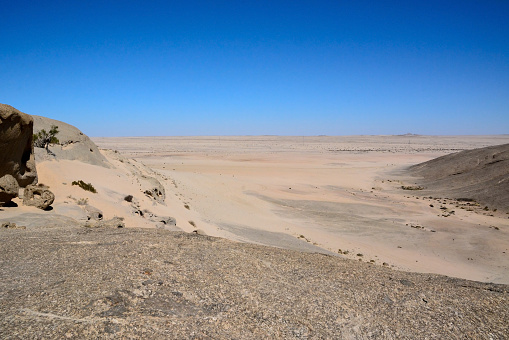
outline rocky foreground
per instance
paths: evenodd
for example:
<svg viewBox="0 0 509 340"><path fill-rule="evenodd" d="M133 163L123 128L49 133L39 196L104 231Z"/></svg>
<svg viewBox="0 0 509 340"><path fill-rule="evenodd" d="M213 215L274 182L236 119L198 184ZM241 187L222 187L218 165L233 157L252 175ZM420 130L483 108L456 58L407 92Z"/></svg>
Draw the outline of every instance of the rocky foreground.
<svg viewBox="0 0 509 340"><path fill-rule="evenodd" d="M362 339L369 338L405 339L430 338L506 339L509 333L509 286L488 284L435 275L400 272L366 263L320 254L306 253L241 243L201 235L153 229L88 228L76 225L17 228L12 225L0 231L0 339L53 338L195 338L199 339L306 338Z"/></svg>

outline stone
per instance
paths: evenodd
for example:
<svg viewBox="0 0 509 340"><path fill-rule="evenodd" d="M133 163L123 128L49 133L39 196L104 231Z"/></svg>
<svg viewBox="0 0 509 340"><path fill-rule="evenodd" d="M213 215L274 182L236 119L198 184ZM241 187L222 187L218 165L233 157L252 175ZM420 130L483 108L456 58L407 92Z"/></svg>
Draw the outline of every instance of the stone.
<svg viewBox="0 0 509 340"><path fill-rule="evenodd" d="M141 183L143 193L148 197L161 204L163 204L165 200L165 190L163 186L156 178L148 176L142 176L140 179L140 185Z"/></svg>
<svg viewBox="0 0 509 340"><path fill-rule="evenodd" d="M157 216L151 219L151 220L155 222L160 222L168 226L176 226L176 219L172 217L163 217L165 216L157 217Z"/></svg>
<svg viewBox="0 0 509 340"><path fill-rule="evenodd" d="M7 174L0 178L0 206L10 202L14 198L18 196L19 186L17 181L11 174Z"/></svg>
<svg viewBox="0 0 509 340"><path fill-rule="evenodd" d="M32 117L8 105L0 104L0 178L8 174L14 177L20 187L26 187L27 185L37 183L37 175L35 161L34 151L32 142L33 138L33 121Z"/></svg>
<svg viewBox="0 0 509 340"><path fill-rule="evenodd" d="M97 208L87 204L83 208L85 211L89 220L101 220L103 219L103 215L102 211Z"/></svg>
<svg viewBox="0 0 509 340"><path fill-rule="evenodd" d="M6 223L2 223L0 229L26 229L26 227L24 226L17 226L16 223L10 222L4 222Z"/></svg>
<svg viewBox="0 0 509 340"><path fill-rule="evenodd" d="M28 185L24 191L23 204L27 206L34 206L40 209L46 210L54 201L55 196L49 189L49 187L42 184L36 185Z"/></svg>
<svg viewBox="0 0 509 340"><path fill-rule="evenodd" d="M112 219L99 221L95 222L89 221L85 226L89 228L124 228L125 224L122 217L113 217Z"/></svg>

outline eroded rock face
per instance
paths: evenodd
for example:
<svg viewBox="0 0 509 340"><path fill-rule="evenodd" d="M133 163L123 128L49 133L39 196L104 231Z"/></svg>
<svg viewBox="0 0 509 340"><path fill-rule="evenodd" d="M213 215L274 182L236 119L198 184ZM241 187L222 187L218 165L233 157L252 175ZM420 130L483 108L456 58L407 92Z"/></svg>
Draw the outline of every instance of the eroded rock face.
<svg viewBox="0 0 509 340"><path fill-rule="evenodd" d="M77 128L67 123L41 116L32 115L34 123L34 133L40 132L42 129L49 131L52 126L57 126L59 131L56 136L59 140L59 144L49 144L49 153L43 148L35 148L36 157L38 162L55 159L60 160L66 159L69 160L77 160L81 162L104 167L111 168L112 166L101 153L95 144L91 141L89 137L84 134Z"/></svg>
<svg viewBox="0 0 509 340"><path fill-rule="evenodd" d="M41 209L46 209L54 202L55 196L49 189L49 187L42 184L37 185L28 185L24 191L23 204L27 206L34 206Z"/></svg>
<svg viewBox="0 0 509 340"><path fill-rule="evenodd" d="M32 117L8 105L0 104L0 178L8 174L14 177L20 187L26 187L27 185L37 183L37 175L32 141L33 135L33 121Z"/></svg>
<svg viewBox="0 0 509 340"><path fill-rule="evenodd" d="M19 188L18 182L16 180L12 175L8 174L7 174L0 178L0 205L4 205L4 204L9 202L14 198L18 196Z"/></svg>
<svg viewBox="0 0 509 340"><path fill-rule="evenodd" d="M83 208L87 215L87 218L90 220L94 220L98 221L103 219L103 212L97 208L93 206L86 204Z"/></svg>
<svg viewBox="0 0 509 340"><path fill-rule="evenodd" d="M150 198L159 203L163 204L165 200L165 190L162 184L155 178L147 176L141 176L140 182L143 191L146 196Z"/></svg>

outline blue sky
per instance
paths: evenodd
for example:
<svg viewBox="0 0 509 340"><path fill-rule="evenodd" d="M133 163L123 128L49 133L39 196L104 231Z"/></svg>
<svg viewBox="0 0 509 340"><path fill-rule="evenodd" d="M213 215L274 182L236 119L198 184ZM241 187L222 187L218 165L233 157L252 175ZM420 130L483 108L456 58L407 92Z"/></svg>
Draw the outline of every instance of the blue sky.
<svg viewBox="0 0 509 340"><path fill-rule="evenodd" d="M2 1L0 27L0 102L11 105L26 113L46 116L73 124L90 136L233 135L330 135L418 133L423 134L509 134L509 2L505 0L491 1L141 1Z"/></svg>

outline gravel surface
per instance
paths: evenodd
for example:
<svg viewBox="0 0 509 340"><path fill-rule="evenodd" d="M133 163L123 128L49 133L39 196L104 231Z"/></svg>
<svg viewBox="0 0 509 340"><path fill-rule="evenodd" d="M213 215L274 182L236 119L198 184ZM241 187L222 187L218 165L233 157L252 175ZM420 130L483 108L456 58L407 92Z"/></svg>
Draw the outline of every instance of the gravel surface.
<svg viewBox="0 0 509 340"><path fill-rule="evenodd" d="M0 230L0 339L120 338L239 339L293 338L300 339L417 339L506 339L509 333L509 287L427 274L407 273L365 263L321 254L307 253L235 242L206 236L164 230L91 228L76 225Z"/></svg>

